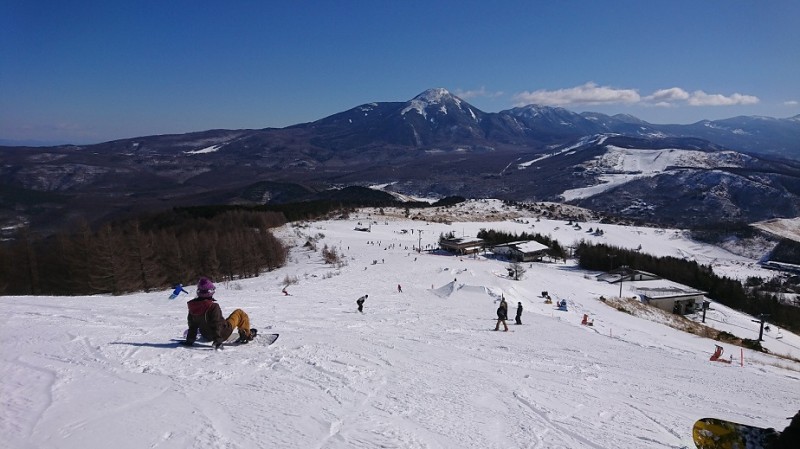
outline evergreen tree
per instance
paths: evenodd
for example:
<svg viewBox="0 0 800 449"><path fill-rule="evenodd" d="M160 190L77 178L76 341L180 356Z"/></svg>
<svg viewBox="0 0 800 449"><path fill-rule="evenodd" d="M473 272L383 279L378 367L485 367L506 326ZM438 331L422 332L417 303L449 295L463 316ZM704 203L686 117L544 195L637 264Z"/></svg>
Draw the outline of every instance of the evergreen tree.
<svg viewBox="0 0 800 449"><path fill-rule="evenodd" d="M13 262L10 266L10 278L15 280L16 289L11 289L15 294L36 295L40 294L40 276L36 252L34 248L33 238L28 229L23 227L18 232L15 242L11 250L11 258Z"/></svg>
<svg viewBox="0 0 800 449"><path fill-rule="evenodd" d="M111 225L104 225L96 235L90 256L90 287L97 292L109 292L116 295L132 290L131 270L127 250L123 236L115 231Z"/></svg>
<svg viewBox="0 0 800 449"><path fill-rule="evenodd" d="M131 269L134 270L132 282L136 285L137 290L149 291L165 283L165 278L157 259L155 249L154 236L150 233L142 232L139 221L132 221L129 225L127 242L129 243L129 251L131 259Z"/></svg>

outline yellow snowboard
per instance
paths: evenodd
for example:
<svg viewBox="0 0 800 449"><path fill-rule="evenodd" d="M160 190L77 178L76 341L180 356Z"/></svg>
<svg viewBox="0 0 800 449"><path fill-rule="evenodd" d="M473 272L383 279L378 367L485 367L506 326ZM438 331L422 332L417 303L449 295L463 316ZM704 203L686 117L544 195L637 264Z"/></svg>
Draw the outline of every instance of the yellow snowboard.
<svg viewBox="0 0 800 449"><path fill-rule="evenodd" d="M776 439L779 433L773 429L750 426L713 418L702 418L695 423L693 429L693 439L698 449L769 449L770 443Z"/></svg>

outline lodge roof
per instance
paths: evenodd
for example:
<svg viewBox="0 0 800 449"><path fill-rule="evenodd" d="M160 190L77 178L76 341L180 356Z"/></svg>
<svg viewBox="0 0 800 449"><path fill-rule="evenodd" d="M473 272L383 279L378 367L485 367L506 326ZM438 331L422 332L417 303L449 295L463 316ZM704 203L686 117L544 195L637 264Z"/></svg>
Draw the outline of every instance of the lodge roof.
<svg viewBox="0 0 800 449"><path fill-rule="evenodd" d="M704 295L706 292L689 288L682 288L674 286L665 287L646 288L642 287L637 288L637 293L638 293L651 300L667 299L674 298Z"/></svg>

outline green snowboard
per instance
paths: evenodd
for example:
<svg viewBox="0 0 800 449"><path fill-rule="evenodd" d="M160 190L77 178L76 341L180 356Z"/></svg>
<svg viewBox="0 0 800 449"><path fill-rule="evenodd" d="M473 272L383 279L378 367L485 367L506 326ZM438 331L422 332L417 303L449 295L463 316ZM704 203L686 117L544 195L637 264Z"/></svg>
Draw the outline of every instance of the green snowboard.
<svg viewBox="0 0 800 449"><path fill-rule="evenodd" d="M768 449L780 434L774 429L751 426L713 418L703 418L695 422L693 429L693 439L698 449Z"/></svg>

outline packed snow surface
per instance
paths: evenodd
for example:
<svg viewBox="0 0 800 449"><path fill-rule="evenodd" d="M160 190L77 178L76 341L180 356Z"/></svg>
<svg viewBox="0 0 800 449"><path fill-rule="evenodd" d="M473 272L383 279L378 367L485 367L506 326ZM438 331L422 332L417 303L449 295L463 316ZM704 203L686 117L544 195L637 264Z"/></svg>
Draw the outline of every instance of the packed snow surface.
<svg viewBox="0 0 800 449"><path fill-rule="evenodd" d="M438 252L412 251L418 243L429 249L445 231L471 237L481 228L542 232L568 245L583 238L634 248L657 255L684 255L741 278L757 270L755 262L687 239L681 231L602 226L604 236L594 236L557 221L522 219L516 221L431 223L373 214L282 228L277 233L294 246L287 266L256 278L218 284L216 296L225 314L242 307L261 332L282 334L272 347L257 343L214 351L209 346L183 347L176 342L186 327L186 295L168 301L169 290L119 296L53 297L3 297L0 362L3 448L377 448L692 448L691 427L696 419L708 416L783 429L800 404L800 363L723 344L728 363L708 361L717 342L678 331L661 323L617 311L598 299L619 294L619 285L604 282L568 263L530 263L521 281L512 281L505 272L509 262L488 256L460 257ZM735 311L716 305L709 322L740 337L757 338L758 325ZM773 352L800 355L800 338L774 326L763 344ZM509 332L493 331L500 296L509 302ZM326 244L340 254L346 264L337 268L323 263L319 252ZM568 303L568 312L557 311L541 297L543 291ZM521 325L511 324L519 302L524 308ZM363 314L357 312L355 299L368 293ZM316 239L317 251L300 246L310 238ZM354 231L359 224L371 223L371 232ZM623 284L623 296L630 296L635 286ZM297 279L287 287L288 297L281 293L285 281ZM580 325L585 313L595 325ZM186 285L197 280L174 279Z"/></svg>

